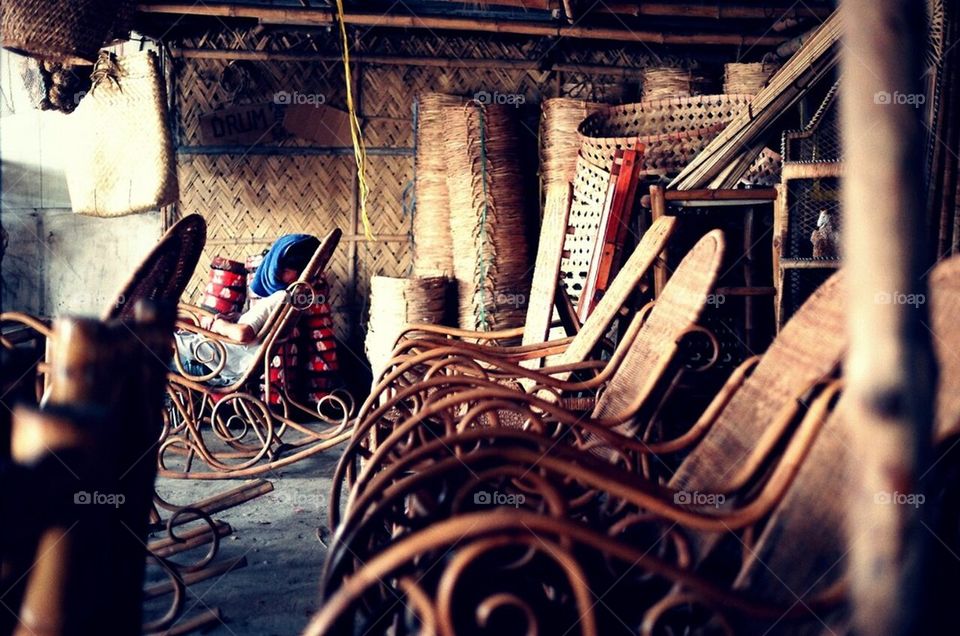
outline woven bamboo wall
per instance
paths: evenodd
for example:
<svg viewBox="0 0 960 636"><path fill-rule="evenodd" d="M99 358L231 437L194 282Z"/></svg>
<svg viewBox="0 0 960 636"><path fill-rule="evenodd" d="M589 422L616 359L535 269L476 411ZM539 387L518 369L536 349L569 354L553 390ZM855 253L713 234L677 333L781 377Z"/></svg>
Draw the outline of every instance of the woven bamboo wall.
<svg viewBox="0 0 960 636"><path fill-rule="evenodd" d="M327 35L239 32L216 32L181 44L185 48L198 49L297 52L318 58L300 61L241 61L248 82L242 91L231 95L220 82L229 60L179 57L174 65L174 107L176 118L181 196L175 214L199 212L209 221L209 240L202 266L187 292L197 301L206 275L205 266L214 254L239 259L266 248L278 235L294 231L321 235L336 226L346 233L331 267L332 299L339 337L357 344L362 340L370 278L375 275L406 276L411 270L410 218L404 211L404 191L413 181L413 103L418 92L432 91L469 95L482 91L523 95L526 133L535 154L538 105L543 98L564 94L585 98L631 96L618 74L559 72L509 66L510 61L560 59L569 63L618 65L636 69L663 62L663 58L652 59L645 47L587 48L583 42L568 51L553 43L522 38L408 37L368 33L352 52L356 54L489 60L490 68L357 63L354 68L357 94L366 145L378 150L368 156L369 212L376 238L372 243L364 238L359 220L353 158L349 155L275 155L310 143L295 139L274 141L230 154L204 154L199 145L199 116L223 106L272 100L275 91L323 94L326 104L345 109L342 66L328 57L338 49ZM494 67L494 60L507 60L505 67Z"/></svg>

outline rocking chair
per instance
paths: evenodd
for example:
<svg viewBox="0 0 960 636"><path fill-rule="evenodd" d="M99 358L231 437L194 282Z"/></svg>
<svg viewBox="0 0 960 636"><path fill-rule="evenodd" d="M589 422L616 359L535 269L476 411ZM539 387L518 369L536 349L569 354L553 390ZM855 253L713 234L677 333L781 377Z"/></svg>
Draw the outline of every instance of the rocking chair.
<svg viewBox="0 0 960 636"><path fill-rule="evenodd" d="M219 479L250 477L290 464L333 447L349 438L350 405L346 399L332 393L324 397L314 409L302 402L271 375L271 360L290 336L302 312L314 304L317 297L315 283L332 256L342 234L338 228L324 238L297 280L288 286L286 301L276 308L258 334L259 346L255 358L240 377L223 387L209 384L225 366L229 353L226 344L242 344L198 326L200 309L181 305L182 320L177 323L181 330L203 336L194 346L196 357L210 367L209 372L198 376L190 375L183 368L177 355L174 359L179 371L168 375L169 417L159 451L159 475L172 478ZM255 396L250 389L262 371L263 399ZM297 437L284 436L291 428ZM304 424L303 419L315 420ZM316 430L318 423L324 430Z"/></svg>

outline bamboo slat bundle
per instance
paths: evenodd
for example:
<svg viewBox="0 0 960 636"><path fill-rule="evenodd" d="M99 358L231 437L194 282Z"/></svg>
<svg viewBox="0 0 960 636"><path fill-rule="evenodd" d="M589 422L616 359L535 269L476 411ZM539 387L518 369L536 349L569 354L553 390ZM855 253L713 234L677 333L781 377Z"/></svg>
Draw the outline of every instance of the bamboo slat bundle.
<svg viewBox="0 0 960 636"><path fill-rule="evenodd" d="M416 209L413 221L415 248L413 260L413 272L419 276L453 276L453 254L450 231L450 203L447 189L443 134L443 107L463 104L463 98L439 93L426 93L418 97L418 116L416 164Z"/></svg>
<svg viewBox="0 0 960 636"><path fill-rule="evenodd" d="M724 82L723 93L728 94L743 94L754 95L759 92L776 69L775 65L759 62L761 63L729 63L724 65Z"/></svg>
<svg viewBox="0 0 960 636"><path fill-rule="evenodd" d="M555 188L568 188L575 178L578 153L580 148L580 139L577 132L579 126L584 119L601 108L602 104L570 98L552 98L543 101L540 128L540 138L541 178L544 190L547 194Z"/></svg>
<svg viewBox="0 0 960 636"><path fill-rule="evenodd" d="M485 105L474 101L463 105L444 108L447 173L451 207L451 229L454 251L454 271L458 282L460 327L481 330L509 328L523 325L531 281L526 240L522 169L518 152L519 138L514 107L502 105Z"/></svg>
<svg viewBox="0 0 960 636"><path fill-rule="evenodd" d="M708 187L729 187L736 182L762 149L759 140L773 122L803 94L808 86L825 76L837 63L842 25L842 19L835 12L820 27L754 97L750 108L740 113L668 186L672 189L687 190Z"/></svg>

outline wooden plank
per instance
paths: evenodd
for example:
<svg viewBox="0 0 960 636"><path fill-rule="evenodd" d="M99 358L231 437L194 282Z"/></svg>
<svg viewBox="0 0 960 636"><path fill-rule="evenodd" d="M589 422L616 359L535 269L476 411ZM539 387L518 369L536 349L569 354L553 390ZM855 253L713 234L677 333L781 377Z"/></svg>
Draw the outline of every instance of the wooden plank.
<svg viewBox="0 0 960 636"><path fill-rule="evenodd" d="M554 301L559 283L559 276L563 245L567 231L572 191L569 186L566 190L556 188L551 191L546 201L530 295L522 344L533 344L546 341L553 312ZM521 366L532 368L538 367L542 359L522 360Z"/></svg>

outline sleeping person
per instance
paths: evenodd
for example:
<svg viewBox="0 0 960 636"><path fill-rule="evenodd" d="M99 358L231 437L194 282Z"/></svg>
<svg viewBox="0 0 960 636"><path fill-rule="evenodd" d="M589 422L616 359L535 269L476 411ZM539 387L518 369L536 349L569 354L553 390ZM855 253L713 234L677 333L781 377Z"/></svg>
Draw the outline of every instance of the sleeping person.
<svg viewBox="0 0 960 636"><path fill-rule="evenodd" d="M226 361L220 372L207 383L215 385L229 385L241 378L256 358L261 344L261 332L274 312L287 300L287 286L297 280L320 244L318 238L304 234L288 234L277 239L270 248L255 272L249 290L260 298L252 302L248 310L233 320L225 316L209 315L202 318L199 326L236 342L222 342L226 353ZM202 343L207 339L204 335L183 331L175 334L178 356L185 372L192 376L204 376L219 364L218 354L211 345Z"/></svg>

